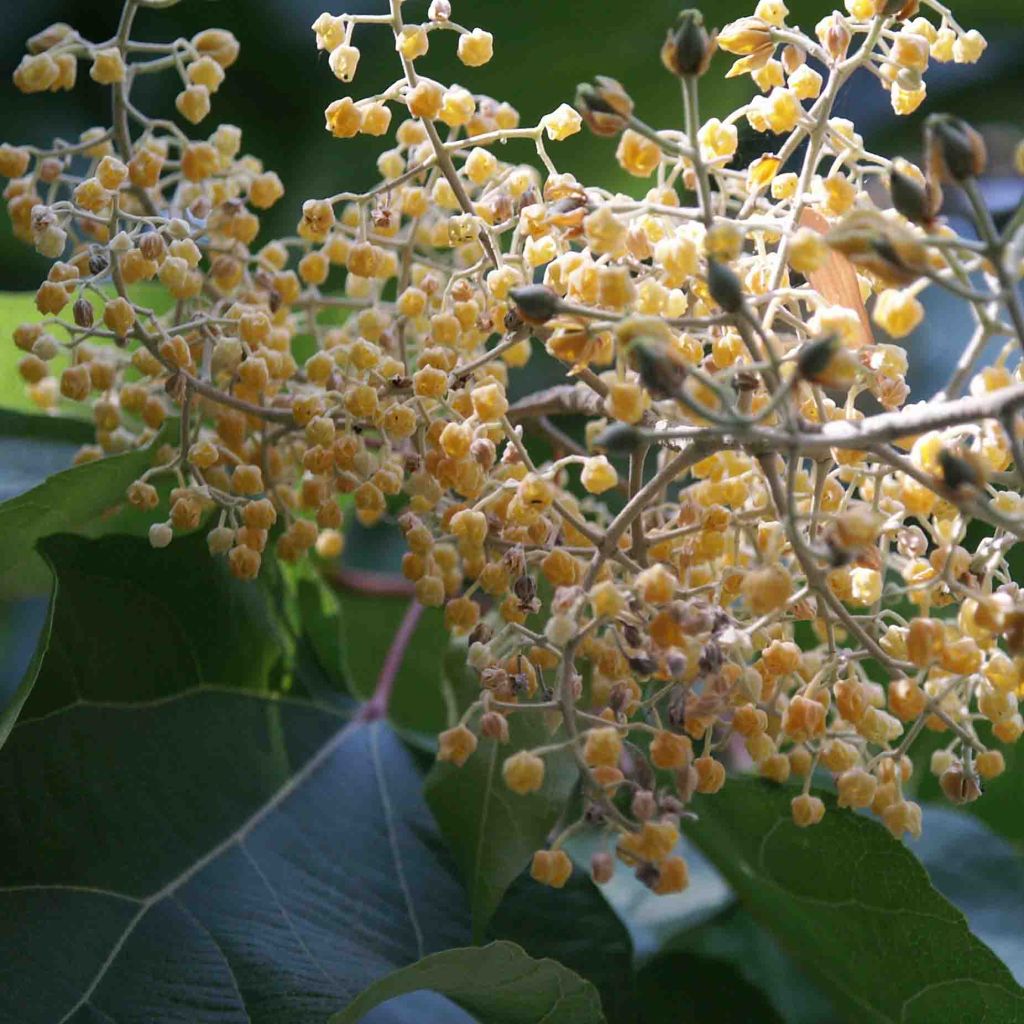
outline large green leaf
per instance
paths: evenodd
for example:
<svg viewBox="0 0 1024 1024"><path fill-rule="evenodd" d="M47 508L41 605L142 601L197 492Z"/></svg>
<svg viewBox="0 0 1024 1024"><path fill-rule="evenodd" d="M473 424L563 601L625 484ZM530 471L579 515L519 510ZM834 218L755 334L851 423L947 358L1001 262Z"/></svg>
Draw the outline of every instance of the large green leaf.
<svg viewBox="0 0 1024 1024"><path fill-rule="evenodd" d="M55 578L51 583L50 593L45 600L45 610L38 626L38 633L33 652L25 665L18 657L18 651L6 654L4 661L13 661L11 667L5 671L3 680L3 686L0 690L0 748L5 743L32 692L49 645L56 601L57 586ZM23 638L19 647L28 647Z"/></svg>
<svg viewBox="0 0 1024 1024"><path fill-rule="evenodd" d="M432 955L375 983L343 1011L330 1018L329 1024L355 1024L374 1007L397 996L426 989L441 993L470 1013L482 1024L601 1024L604 1020L597 991L594 987L557 962L549 959L534 960L514 943L501 941L486 946L454 949Z"/></svg>
<svg viewBox="0 0 1024 1024"><path fill-rule="evenodd" d="M296 581L296 605L300 620L300 630L331 687L341 692L347 692L345 677L344 635L340 604L337 598L318 577L307 561L305 571Z"/></svg>
<svg viewBox="0 0 1024 1024"><path fill-rule="evenodd" d="M246 607L223 602L219 588L207 586L192 618L166 615L182 597L173 573L153 571L143 589L123 552L140 542L57 538L45 546L59 583L52 642L31 701L0 754L0 1020L29 1024L165 1024L176 1023L302 1024L325 1020L375 979L432 952L468 941L468 919L463 892L420 794L420 776L409 754L385 723L348 722L340 712L310 703L202 683L203 658L189 642L201 614L223 629L233 657L244 665L249 654L224 616L247 615ZM84 572L92 557L110 567L104 576ZM71 701L64 673L75 674Z"/></svg>
<svg viewBox="0 0 1024 1024"><path fill-rule="evenodd" d="M633 1007L632 974L633 949L628 931L587 873L577 870L562 889L556 890L536 882L526 873L519 876L507 891L490 923L489 933L493 938L514 941L534 958L548 957L561 963L592 983L599 991L606 1016L613 1022L631 1020Z"/></svg>
<svg viewBox="0 0 1024 1024"><path fill-rule="evenodd" d="M501 766L505 758L518 750L534 748L551 740L539 715L519 714L509 716L510 737L507 745L484 739L462 768L439 762L433 767L426 780L426 798L459 865L470 899L475 939L480 939L507 889L531 859L533 853L545 844L548 834L561 815L579 776L576 765L567 749L545 756L545 778L540 790L526 795L515 794L504 785Z"/></svg>
<svg viewBox="0 0 1024 1024"><path fill-rule="evenodd" d="M40 717L79 701L155 700L181 691L185 679L189 685L219 685L268 690L274 669L286 652L284 632L263 586L234 580L223 559L212 558L200 533L180 538L168 549L155 550L143 539L117 536L92 541L64 534L47 538L38 545L59 581L53 627L35 688L25 704L22 717Z"/></svg>
<svg viewBox="0 0 1024 1024"><path fill-rule="evenodd" d="M729 880L745 904L820 981L852 1021L910 1024L969 1024L983 1019L989 1024L1024 1020L1024 992L998 958L970 932L962 914L933 888L917 859L873 820L836 809L832 797L825 797L830 809L820 825L803 831L792 823L788 806L793 791L750 779L731 780L720 793L694 800L700 820L687 826L687 832Z"/></svg>
<svg viewBox="0 0 1024 1024"><path fill-rule="evenodd" d="M48 589L49 575L34 546L39 539L58 532L74 532L93 535L110 531L109 517L124 501L126 488L152 465L155 449L166 435L168 429L149 447L54 472L42 482L0 503L0 596L9 597L43 592ZM61 463L68 467L73 450L68 439L80 435L80 428L44 417L28 417L7 413L0 420L0 427L17 445L30 436L30 447L47 451L38 458L47 473ZM6 468L0 475L4 494L14 494L26 483L34 483L30 470L22 466L8 479Z"/></svg>
<svg viewBox="0 0 1024 1024"><path fill-rule="evenodd" d="M743 906L735 904L697 927L686 928L668 940L661 954L650 962L651 972L637 980L642 990L648 989L667 973L670 966L678 970L689 960L690 967L669 990L684 1001L707 1011L707 999L718 997L711 1018L730 1024L763 1019L784 1021L788 1024L837 1024L842 1019L834 1006L794 957L787 954L768 930L760 925ZM710 993L702 980L713 976L721 980Z"/></svg>
<svg viewBox="0 0 1024 1024"><path fill-rule="evenodd" d="M762 992L748 982L734 966L725 961L692 953L675 952L662 955L648 963L638 972L634 997L638 1009L637 1024L702 1024L711 1020L718 1024L746 1024L755 1020L759 1024L783 1024L783 1018L779 1017ZM827 1024L821 1019L816 1024Z"/></svg>
<svg viewBox="0 0 1024 1024"><path fill-rule="evenodd" d="M440 608L427 608L422 611L395 678L388 711L390 720L401 728L435 734L446 727L447 717L443 686L443 663L449 640ZM339 594L344 642L344 660L352 692L366 699L372 695L392 641L409 608L410 598L368 595L349 590Z"/></svg>

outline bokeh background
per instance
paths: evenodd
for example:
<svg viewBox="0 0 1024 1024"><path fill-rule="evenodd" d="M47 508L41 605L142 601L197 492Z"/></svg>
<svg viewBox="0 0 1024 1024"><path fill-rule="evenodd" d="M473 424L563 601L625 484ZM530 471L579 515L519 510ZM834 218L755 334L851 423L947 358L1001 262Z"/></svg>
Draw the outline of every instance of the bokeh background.
<svg viewBox="0 0 1024 1024"><path fill-rule="evenodd" d="M356 82L349 87L337 82L316 50L310 26L325 0L184 0L166 12L142 11L137 22L137 37L164 40L215 24L230 28L242 42L242 55L214 100L213 114L195 135L208 134L216 123L229 122L244 128L245 149L280 174L288 194L264 219L264 237L292 232L303 199L367 187L376 180L375 161L382 139L335 140L323 131L323 107L349 90L354 97L376 93L392 81L396 69L389 32L376 26L358 29L355 41L363 53ZM469 70L456 61L454 36L435 34L424 64L432 77L513 102L527 124L572 98L577 83L603 73L620 79L634 98L639 115L657 127L678 126L682 118L677 83L662 69L657 50L682 0L453 0L453 17L463 25L485 27L496 36L495 59L486 67ZM993 160L984 187L998 216L1019 203L1024 180L1012 173L1012 151L1024 132L1024 0L952 0L958 20L985 33L990 47L977 66L933 65L928 74L929 101L913 117L896 119L878 82L866 74L850 82L835 112L855 121L871 149L914 159L919 155L921 123L928 112L944 108L970 120L985 133ZM82 74L73 94L21 96L9 80L26 38L57 19L70 22L95 42L112 36L121 4L113 0L0 0L0 141L44 143L56 136L74 138L86 127L107 123L108 94ZM1024 979L1024 955L1004 890L985 890L989 864L967 874L943 875L950 861L993 846L972 820L936 813L925 830L930 843L917 850L942 891L970 913L971 924ZM737 911L737 920L717 918L700 932L699 962L712 980L719 956L757 965L755 983L768 992L784 1020L821 1024L834 1019L831 1008L760 928ZM959 305L928 289L926 323L909 339L911 400L924 399L940 385L971 324ZM551 148L557 164L587 182L641 195L647 184L625 175L614 160L615 141L582 133ZM0 606L0 693L20 677L19 662L30 656L44 601ZM0 292L33 290L45 275L48 263L14 240L6 214L0 212ZM719 57L702 86L703 116L723 115L752 93L750 79L722 80L727 58ZM710 916L723 900L722 882L698 861L685 907L700 920ZM170 75L142 82L138 103L154 116L172 115L176 78ZM638 895L626 890L613 898L630 921L641 953L665 922L629 905ZM704 8L711 26L750 13L755 0L708 0ZM827 0L790 0L790 22L810 27L831 9ZM338 0L331 13L381 12L386 0ZM748 132L741 155L750 160L771 147L771 141ZM16 403L20 384L0 381L0 406ZM1015 882L1024 894L1024 868L1000 848ZM429 0L409 0L407 21L424 18ZM960 230L969 231L953 193L947 214ZM15 354L0 351L0 373L11 376ZM966 876L975 880L970 894L956 890ZM0 449L1 460L18 458L15 448ZM528 144L519 144L524 161L532 157Z"/></svg>

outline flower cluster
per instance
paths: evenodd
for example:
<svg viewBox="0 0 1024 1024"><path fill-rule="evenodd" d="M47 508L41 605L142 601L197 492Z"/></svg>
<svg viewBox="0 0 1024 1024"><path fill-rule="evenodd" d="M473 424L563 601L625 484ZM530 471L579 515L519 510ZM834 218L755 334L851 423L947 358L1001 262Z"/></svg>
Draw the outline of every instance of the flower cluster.
<svg viewBox="0 0 1024 1024"><path fill-rule="evenodd" d="M262 210L282 195L279 181L239 150L238 130L223 125L205 142L190 142L173 122L148 119L129 102L135 76L168 67L184 77L178 112L197 122L238 47L221 31L159 47L131 42L131 17L144 0L128 0L117 40L93 46L63 25L37 36L15 78L23 90L65 87L79 58L114 89L115 125L46 151L4 146L0 158L16 228L56 262L37 299L46 321L18 329L22 373L45 408L64 397L92 402L98 442L83 458L147 443L176 405L181 435L128 498L146 509L163 500L152 480L173 476L168 521L150 532L158 547L220 510L208 544L242 578L255 576L272 530L279 558L339 554L344 506L367 527L395 513L408 545L402 568L422 605L443 607L448 629L465 639L481 696L440 738L438 758L461 766L483 738L507 744L509 716L536 713L554 725L551 744L505 758L503 780L518 795L542 788L547 756L568 749L584 777L586 808L532 863L536 879L560 887L573 869L562 842L583 823L603 827L614 850L594 856L593 877L607 881L617 858L659 894L686 887L687 866L677 852L680 820L695 793L715 793L742 762L772 781L803 780L791 809L797 826L820 822L826 805L809 791L815 773L832 773L840 806L871 809L896 836L921 831L908 751L923 730L943 737L931 767L954 802L971 801L1004 766L998 748L1024 733L1017 703L1024 679L1024 602L1006 560L1024 530L1021 374L1007 365L1024 341L1024 313L1018 293L1024 214L997 231L976 187L986 162L982 139L962 120L932 115L920 167L869 152L852 122L831 115L839 91L854 75L878 77L898 114L920 105L929 61L976 61L985 44L936 1L850 0L807 33L787 25L783 0L760 0L753 15L710 34L696 10L681 13L660 53L681 94L684 130L651 128L621 83L600 76L529 128L511 104L427 77L423 67L440 34L456 35L458 58L470 69L492 59L492 36L454 23L448 0L432 0L425 24L405 24L400 0L382 14L320 15L312 30L339 82L357 80L356 32L390 31L401 75L379 95L334 100L324 113L331 136L389 136L376 187L306 201L296 235L252 251ZM906 337L921 321L925 288L951 291L969 307L976 325L943 392L927 403L908 405ZM589 186L556 169L548 148L584 126L613 140L619 166L646 184L639 198ZM698 88L718 49L737 56L728 75L750 74L758 93L726 118L701 119ZM511 402L508 378L540 346L565 368L562 384ZM943 188L963 189L975 212L977 236L959 237L940 217ZM743 121L778 142L745 167L736 161ZM139 305L131 286L156 277L173 300L165 313ZM555 455L536 461L526 440L540 434ZM581 437L554 424L558 416L584 417ZM1007 339L994 364L981 364L990 339ZM71 358L57 385L49 367L67 351ZM506 159L520 143L536 163Z"/></svg>

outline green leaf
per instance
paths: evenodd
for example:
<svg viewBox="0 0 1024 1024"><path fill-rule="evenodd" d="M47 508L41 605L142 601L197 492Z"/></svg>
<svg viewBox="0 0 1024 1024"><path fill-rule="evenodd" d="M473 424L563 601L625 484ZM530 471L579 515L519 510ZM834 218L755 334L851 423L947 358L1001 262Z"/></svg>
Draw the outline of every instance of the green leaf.
<svg viewBox="0 0 1024 1024"><path fill-rule="evenodd" d="M295 655L292 676L300 678L306 695L328 703L344 703L350 694L346 673L343 627L340 602L311 561L305 559L291 565L271 559L272 574L263 573L281 616L295 641Z"/></svg>
<svg viewBox="0 0 1024 1024"><path fill-rule="evenodd" d="M479 941L507 889L528 864L534 852L545 844L548 834L562 814L579 774L570 751L562 750L545 756L545 776L541 790L525 795L515 794L504 785L501 766L506 758L517 751L540 746L552 740L539 715L519 713L509 717L509 742L505 744L482 738L476 751L461 768L440 761L431 769L425 785L426 798L457 861L470 898L475 939Z"/></svg>
<svg viewBox="0 0 1024 1024"><path fill-rule="evenodd" d="M725 961L693 953L675 952L660 956L648 963L638 972L634 997L638 1010L638 1024L703 1024L711 1020L718 1024L746 1024L755 1020L760 1024L785 1024L762 993L748 982L734 966Z"/></svg>
<svg viewBox="0 0 1024 1024"><path fill-rule="evenodd" d="M332 683L344 693L344 639L340 603L328 587L309 572L309 576L299 579L297 587L297 600L302 629L320 665Z"/></svg>
<svg viewBox="0 0 1024 1024"><path fill-rule="evenodd" d="M424 608L407 648L393 686L388 715L389 719L400 728L435 734L447 726L447 712L443 690L443 666L449 640L441 608ZM353 692L366 700L373 694L377 679L394 637L409 607L410 598L367 595L345 590L339 595L344 644L346 674Z"/></svg>
<svg viewBox="0 0 1024 1024"><path fill-rule="evenodd" d="M328 1018L374 980L427 954L468 941L468 917L463 892L420 794L420 776L409 754L385 723L348 722L338 711L303 701L210 685L202 679L204 636L192 637L201 615L228 634L242 628L224 618L247 615L245 606L225 604L215 585L196 591L204 599L192 618L164 615L181 584L171 572L153 573L145 590L133 579L138 567L87 577L90 556L114 554L114 542L58 538L46 544L59 584L51 648L46 654L32 701L47 714L21 717L0 754L0 832L5 837L0 869L0 1020L34 1024L134 1021L158 1024L220 1020L249 1024L308 1024ZM250 652L229 637L231 656L245 666ZM63 672L74 670L77 699L69 704Z"/></svg>
<svg viewBox="0 0 1024 1024"><path fill-rule="evenodd" d="M628 931L587 873L576 869L565 887L557 890L534 881L527 873L521 874L509 888L490 923L489 937L517 942L533 958L549 957L574 971L597 988L607 1017L613 1022L628 1020L632 1015L632 972L633 948Z"/></svg>
<svg viewBox="0 0 1024 1024"><path fill-rule="evenodd" d="M374 1007L397 996L426 989L441 993L471 1014L482 1024L601 1024L604 1020L597 991L594 987L554 960L533 960L518 946L509 942L495 942L486 946L450 950L432 955L379 981L364 992L342 1012L330 1018L329 1024L355 1024Z"/></svg>
<svg viewBox="0 0 1024 1024"><path fill-rule="evenodd" d="M705 1004L710 992L701 980L715 976L722 980L712 988L718 1002L708 1016L715 1020L744 1022L753 1019L781 1020L789 1024L836 1024L840 1017L835 1008L795 958L787 954L769 932L764 928L740 905L734 905L698 927L686 928L667 942L660 957L650 963L655 964L665 957L678 967L683 965L681 958L690 958L691 964L687 973L681 975L672 989L681 1000L708 1009ZM747 1005L764 1007L758 1011L744 1009ZM653 977L665 975L659 967Z"/></svg>
<svg viewBox="0 0 1024 1024"><path fill-rule="evenodd" d="M167 435L168 427L146 448L65 469L50 476L42 483L0 504L0 595L7 597L42 592L48 589L49 573L34 547L39 539L57 532L75 532L93 534L110 531L109 515L123 502L126 488L152 464L155 450ZM52 420L40 417L14 417L8 414L0 423L13 431L30 431L36 436L52 438L57 432ZM77 428L69 428L67 437ZM15 432L14 437L25 436Z"/></svg>
<svg viewBox="0 0 1024 1024"><path fill-rule="evenodd" d="M818 979L852 1021L915 1024L1019 1021L1024 1015L1024 992L996 956L969 931L963 916L933 888L917 859L873 820L836 809L832 797L824 796L829 809L821 825L802 831L791 822L789 803L794 791L751 779L734 779L720 793L693 801L700 821L686 825L687 833L725 875L749 909Z"/></svg>
<svg viewBox="0 0 1024 1024"><path fill-rule="evenodd" d="M79 701L156 700L179 691L187 678L189 685L215 685L267 691L276 665L286 652L284 635L263 585L234 580L223 559L211 558L201 533L177 539L168 549L156 550L142 539L117 536L91 541L69 535L55 535L38 545L59 580L53 628L35 689L25 704L23 716L40 717Z"/></svg>

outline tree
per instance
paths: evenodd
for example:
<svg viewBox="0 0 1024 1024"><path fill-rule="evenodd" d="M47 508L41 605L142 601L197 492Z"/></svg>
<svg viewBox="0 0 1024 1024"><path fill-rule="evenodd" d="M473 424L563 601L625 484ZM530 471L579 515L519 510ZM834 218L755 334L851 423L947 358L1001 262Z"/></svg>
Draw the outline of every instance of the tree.
<svg viewBox="0 0 1024 1024"><path fill-rule="evenodd" d="M14 79L24 93L72 89L80 62L111 94L112 125L48 147L3 144L0 165L14 229L54 264L13 335L30 398L52 417L8 417L6 431L51 453L24 461L32 483L83 437L82 402L95 430L70 467L0 505L6 589L50 586L42 639L0 721L0 799L9 855L0 880L0 944L11 967L0 1009L11 1021L177 1020L354 1021L390 998L429 989L449 999L418 1014L470 1013L483 1022L674 1020L707 1007L720 1019L1017 1020L1024 1000L1010 970L969 928L900 839L922 837L921 791L972 807L991 780L996 827L1019 841L1009 757L1021 733L1024 604L1012 574L1021 516L1023 384L1011 361L1024 339L1018 268L1022 215L997 229L976 185L987 164L983 139L962 119L930 115L921 166L871 153L833 105L854 73L875 74L902 115L923 103L928 60L977 61L986 43L937 3L852 2L807 33L787 25L784 3L761 0L754 14L709 33L699 11L681 12L660 56L681 91L684 131L648 126L624 85L600 75L529 128L511 105L425 76L431 42L450 32L468 69L493 59L492 35L456 24L445 0L414 25L398 0L384 14L321 15L312 30L340 83L357 78L356 33L391 32L402 75L380 95L331 102L324 123L335 138L389 135L394 107L405 111L374 188L304 201L295 236L258 244L261 212L283 199L284 187L224 124L203 140L135 105L140 76L179 74L178 118L199 125L240 48L225 28L164 44L134 39L135 15L167 0L126 0L116 37L94 43L63 23L32 37ZM947 290L968 305L977 324L945 389L930 401L909 406L903 338L921 321L925 288ZM610 194L558 171L548 148L584 128L615 141L619 165L650 186L641 199ZM701 119L699 92L720 49L762 90L728 119ZM758 921L803 962L824 996L786 965L774 985ZM395 572L352 567L352 541L404 547ZM964 192L978 235L960 237L941 220L943 189ZM685 912L704 899L699 925L677 917L643 948L643 922L657 903ZM519 390L528 361L554 359L563 379L553 388ZM746 168L736 163L740 119L771 140ZM544 169L503 159L519 144ZM993 338L1007 339L994 364L984 359Z"/></svg>

